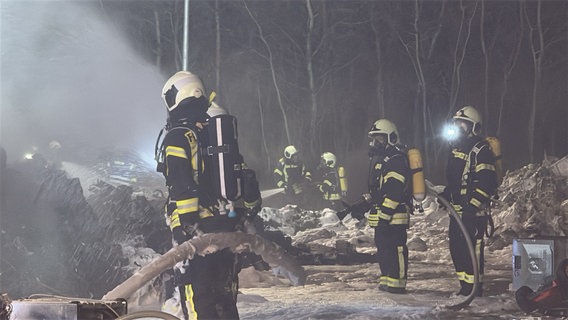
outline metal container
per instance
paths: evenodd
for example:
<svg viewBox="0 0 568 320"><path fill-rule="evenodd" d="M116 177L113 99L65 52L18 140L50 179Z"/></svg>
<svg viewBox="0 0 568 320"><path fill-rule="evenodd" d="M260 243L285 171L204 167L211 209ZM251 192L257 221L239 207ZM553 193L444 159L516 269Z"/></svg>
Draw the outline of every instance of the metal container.
<svg viewBox="0 0 568 320"><path fill-rule="evenodd" d="M568 237L537 237L539 238L521 239L513 239L513 249L512 259L513 275L512 290L515 291L523 286L527 286L535 291L548 284L554 279L557 265L560 261L568 256L567 247Z"/></svg>
<svg viewBox="0 0 568 320"><path fill-rule="evenodd" d="M120 300L104 301L83 299L61 298L46 298L26 299L12 301L12 310L9 320L40 320L47 319L70 320L111 320L127 314L127 304L125 300Z"/></svg>

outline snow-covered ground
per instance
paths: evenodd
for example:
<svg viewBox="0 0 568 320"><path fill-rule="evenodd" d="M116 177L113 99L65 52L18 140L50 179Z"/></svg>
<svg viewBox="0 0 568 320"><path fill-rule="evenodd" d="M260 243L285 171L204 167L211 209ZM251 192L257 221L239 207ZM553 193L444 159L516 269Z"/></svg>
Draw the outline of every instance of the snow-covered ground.
<svg viewBox="0 0 568 320"><path fill-rule="evenodd" d="M464 299L452 295L459 286L454 273L448 247L447 229L449 216L431 197L424 202L424 212L413 214L411 227L408 232L410 258L407 294L401 295L386 293L378 290L379 267L377 263L322 265L304 265L308 279L304 286L293 286L283 276L276 276L270 271L258 271L251 267L240 272L240 291L238 307L242 319L542 319L555 318L537 313L528 316L517 307L512 286L513 276L512 244L513 239L555 235L565 236L564 216L568 217L566 171L558 169L560 161L539 166L528 166L507 175L500 190L501 202L492 211L495 220L496 234L487 241L483 297L476 297L468 307L458 310L448 308ZM376 250L373 243L373 230L348 216L344 221L339 221L334 211L327 209L320 211L306 211L289 204L282 208L264 208L260 215L267 224L269 229L280 230L291 237L293 245L311 249L325 256L333 256L338 240L350 243L357 252L371 254ZM546 203L545 209L538 207Z"/></svg>
<svg viewBox="0 0 568 320"><path fill-rule="evenodd" d="M495 235L487 240L484 282L484 296L475 298L469 307L459 310L447 308L462 300L451 297L459 285L454 274L448 247L447 230L449 215L430 197L424 203L424 212L416 212L411 219L411 226L408 231L409 263L408 293L402 296L378 291L379 268L372 255L376 251L373 241L373 230L349 216L340 222L333 210L311 211L288 205L281 208L264 207L259 216L265 224L264 232L273 232L288 237L291 248L298 248L309 254L300 255L307 277L305 285L294 286L285 278L270 271L258 271L251 267L242 270L240 276L239 311L242 319L489 319L547 319L538 312L527 316L517 306L512 288L513 274L512 242L516 239L550 236L565 237L568 231L568 157L558 160L545 162L541 165L529 165L507 174L500 188L500 201L492 211L495 223ZM122 268L125 273L132 274L158 257L155 251L147 247L140 237L130 236L115 239L126 261ZM152 281L128 299L130 311L160 309L161 303L162 281ZM83 184L100 179L100 174L93 180L92 169L64 162L63 167L69 176L79 178ZM115 200L124 198L119 193L115 199L113 193L88 199L104 202L93 206L96 215L106 211L104 205L110 202L119 204L119 208L129 208L131 204L121 204ZM140 194L153 193L154 183L151 188ZM117 232L108 232L108 236L116 236ZM139 227L127 232L140 232ZM126 200L130 202L130 195L126 193ZM140 210L128 210L124 211L135 213Z"/></svg>

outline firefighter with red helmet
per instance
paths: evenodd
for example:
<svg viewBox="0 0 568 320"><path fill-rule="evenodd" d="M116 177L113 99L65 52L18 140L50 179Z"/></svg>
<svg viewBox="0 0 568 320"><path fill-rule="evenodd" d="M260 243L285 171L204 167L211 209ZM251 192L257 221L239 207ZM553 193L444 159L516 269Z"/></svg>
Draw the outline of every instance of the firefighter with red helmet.
<svg viewBox="0 0 568 320"><path fill-rule="evenodd" d="M481 135L482 118L478 111L472 106L465 106L457 111L452 119L449 134L451 149L449 155L446 169L447 185L441 195L448 200L461 218L469 234L477 258L480 283L483 277L484 269L484 236L488 219L487 213L492 197L496 192L497 186L497 177L495 167L495 158L489 144ZM456 273L460 283L460 291L456 294L466 296L470 295L474 285L474 269L466 241L455 218L451 216L449 230L450 251ZM482 283L478 284L479 291L473 294L482 296Z"/></svg>
<svg viewBox="0 0 568 320"><path fill-rule="evenodd" d="M168 113L166 132L161 145L157 150L158 171L164 174L168 191L166 214L173 238L173 244L177 245L203 233L228 232L237 230L242 221L239 217L256 215L261 205L260 193L254 172L242 165L242 157L238 152L237 146L212 143L216 123L210 123L214 118L221 131L225 121L222 117L211 117L207 112L217 106L212 104L206 96L203 84L197 76L187 71L179 71L166 81L162 93ZM174 269L180 293L181 305L185 319L239 319L236 303L238 285L239 257L227 248L214 253L195 257L191 260L179 263ZM236 137L224 134L236 132L236 127L218 134L236 145ZM223 161L214 161L215 157L223 157ZM242 208L235 207L236 202L243 204ZM219 167L219 163L227 163L227 167ZM242 190L241 194L234 193L235 189ZM231 183L240 185L237 189Z"/></svg>
<svg viewBox="0 0 568 320"><path fill-rule="evenodd" d="M411 173L405 151L400 143L398 131L394 123L386 119L380 119L374 122L369 132L370 144L369 154L370 158L369 186L371 209L368 216L368 224L375 229L375 242L381 272L379 290L401 294L406 293L407 272L408 264L407 230L409 226L411 195L410 189Z"/></svg>

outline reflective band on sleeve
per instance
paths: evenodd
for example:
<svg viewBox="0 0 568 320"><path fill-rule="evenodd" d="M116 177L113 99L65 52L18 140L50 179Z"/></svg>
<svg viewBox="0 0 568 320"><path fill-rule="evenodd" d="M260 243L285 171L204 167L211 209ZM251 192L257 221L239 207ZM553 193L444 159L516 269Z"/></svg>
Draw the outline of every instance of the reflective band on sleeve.
<svg viewBox="0 0 568 320"><path fill-rule="evenodd" d="M474 198L473 197L470 201L470 204L474 205L476 208L480 208L481 206L481 202L478 200Z"/></svg>
<svg viewBox="0 0 568 320"><path fill-rule="evenodd" d="M253 208L261 203L260 202L261 199L260 198L255 201L253 202L248 202L244 201L244 205L245 207L251 209L249 208Z"/></svg>
<svg viewBox="0 0 568 320"><path fill-rule="evenodd" d="M369 226L374 227L376 227L378 225L379 215L376 213L371 213L370 215L369 213L368 220L367 218Z"/></svg>
<svg viewBox="0 0 568 320"><path fill-rule="evenodd" d="M385 198L383 201L382 205L385 207L389 208L394 209L399 205L399 202L392 200L388 198Z"/></svg>
<svg viewBox="0 0 568 320"><path fill-rule="evenodd" d="M194 212L198 211L198 198L191 198L189 199L176 201L177 210L179 214L184 214L190 212Z"/></svg>
<svg viewBox="0 0 568 320"><path fill-rule="evenodd" d="M402 175L396 172L391 171L384 176L384 180L385 182L389 180L387 179L393 178L403 183L405 182L405 177Z"/></svg>
<svg viewBox="0 0 568 320"><path fill-rule="evenodd" d="M452 150L452 153L454 157L460 159L465 160L467 158L467 154L466 154L462 152L460 152L456 150Z"/></svg>
<svg viewBox="0 0 568 320"><path fill-rule="evenodd" d="M495 166L492 164L486 164L482 163L475 166L475 172L479 172L483 170L486 170L495 171Z"/></svg>
<svg viewBox="0 0 568 320"><path fill-rule="evenodd" d="M395 213L392 217L391 224L396 225L405 225L409 224L409 221L410 217L409 213Z"/></svg>
<svg viewBox="0 0 568 320"><path fill-rule="evenodd" d="M482 190L478 188L476 188L475 191L484 197L489 199L490 197L487 193Z"/></svg>
<svg viewBox="0 0 568 320"><path fill-rule="evenodd" d="M385 220L390 221L392 218L392 216L381 212L379 212L378 215L379 218Z"/></svg>
<svg viewBox="0 0 568 320"><path fill-rule="evenodd" d="M177 211L178 210L174 210L170 218L170 229L172 230L176 227L182 226L181 225L179 218L179 215Z"/></svg>
<svg viewBox="0 0 568 320"><path fill-rule="evenodd" d="M168 156L172 156L181 158L188 159L187 155L184 149L179 147L171 146L167 146L166 149L166 157Z"/></svg>

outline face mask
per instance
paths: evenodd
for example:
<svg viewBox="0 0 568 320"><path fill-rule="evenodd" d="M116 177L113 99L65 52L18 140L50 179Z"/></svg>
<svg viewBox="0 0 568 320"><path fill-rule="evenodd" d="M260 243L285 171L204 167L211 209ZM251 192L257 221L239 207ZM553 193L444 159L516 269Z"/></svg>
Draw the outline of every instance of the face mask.
<svg viewBox="0 0 568 320"><path fill-rule="evenodd" d="M369 155L370 157L384 154L386 147L386 137L379 135L375 136L370 137L369 148Z"/></svg>

